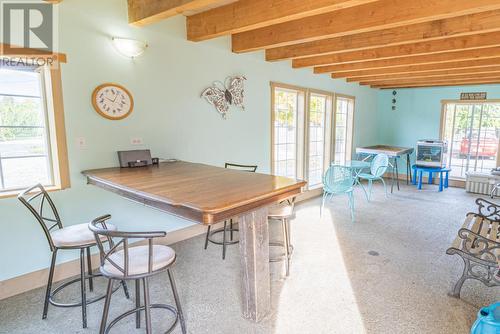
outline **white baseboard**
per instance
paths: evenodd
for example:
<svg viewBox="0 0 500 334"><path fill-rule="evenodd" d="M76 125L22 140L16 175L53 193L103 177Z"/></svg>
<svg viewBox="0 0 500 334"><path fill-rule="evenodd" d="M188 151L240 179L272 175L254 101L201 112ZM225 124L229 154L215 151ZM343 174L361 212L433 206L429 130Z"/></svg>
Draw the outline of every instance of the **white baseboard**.
<svg viewBox="0 0 500 334"><path fill-rule="evenodd" d="M0 282L0 300L40 287L46 286L49 272L49 268L43 269L5 280ZM154 241L160 244L168 245L206 233L206 226L199 224L197 224L186 228L171 232L169 232L165 238L157 239ZM79 274L80 272L80 268L79 259L74 260L58 264L55 269L54 276L54 282L60 281ZM95 253L92 257L92 263L95 270L99 267L99 254ZM221 223L215 225L216 228L223 224Z"/></svg>
<svg viewBox="0 0 500 334"><path fill-rule="evenodd" d="M40 287L46 286L50 268L46 268L8 279L0 282L0 300ZM191 238L206 233L206 225L197 224L186 228L167 233L167 237L155 240L158 243L168 245ZM58 264L55 269L54 276L54 282L60 281L80 274L80 268L79 259L74 260ZM306 192L297 197L297 202L303 201L322 194L322 189L314 189L316 190ZM99 254L95 253L92 257L92 263L95 270L99 265ZM223 222L213 225L216 228L222 227Z"/></svg>

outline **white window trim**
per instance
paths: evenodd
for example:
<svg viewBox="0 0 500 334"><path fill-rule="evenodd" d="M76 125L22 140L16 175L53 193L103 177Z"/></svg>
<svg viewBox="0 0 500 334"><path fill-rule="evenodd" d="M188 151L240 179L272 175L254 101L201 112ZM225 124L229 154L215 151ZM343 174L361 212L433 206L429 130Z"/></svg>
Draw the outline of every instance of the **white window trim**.
<svg viewBox="0 0 500 334"><path fill-rule="evenodd" d="M53 68L46 66L39 69L41 76L41 102L44 109L48 146L49 151L48 156L49 160L52 184L45 187L49 191L66 189L70 187L69 169L67 155L67 147L64 120L64 110L62 96L62 88L60 67L60 63ZM11 197L16 196L20 189L12 189L0 190L0 198Z"/></svg>
<svg viewBox="0 0 500 334"><path fill-rule="evenodd" d="M270 133L271 139L270 162L271 174L275 171L274 159L275 149L274 127L275 117L275 92L276 88L296 91L302 93L304 97L302 119L298 114L297 125L297 136L296 140L297 144L297 155L296 172L297 178L307 180L309 168L309 118L310 116L309 107L311 93L328 97L325 116L324 143L323 151L324 149L323 169L326 171L334 159L335 151L335 121L337 97L349 98L353 100L353 110L350 121L351 122L350 131L351 135L347 134L348 145L350 152L345 154L352 154L353 150L355 102L356 97L322 90L308 88L292 85L275 82L271 82L271 120ZM311 188L307 187L308 190L313 190L321 187L321 183ZM300 131L304 132L301 136Z"/></svg>

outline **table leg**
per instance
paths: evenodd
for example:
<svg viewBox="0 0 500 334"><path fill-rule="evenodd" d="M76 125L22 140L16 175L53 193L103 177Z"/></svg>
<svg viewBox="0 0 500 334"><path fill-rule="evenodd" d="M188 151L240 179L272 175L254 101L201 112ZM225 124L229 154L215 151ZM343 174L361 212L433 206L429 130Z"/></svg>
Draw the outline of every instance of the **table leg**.
<svg viewBox="0 0 500 334"><path fill-rule="evenodd" d="M268 221L267 217L268 211L268 207L263 207L241 216L239 222L239 241L241 268L243 312L243 317L256 322L260 321L270 313L271 307L270 284L269 253L269 244Z"/></svg>
<svg viewBox="0 0 500 334"><path fill-rule="evenodd" d="M445 173L445 180L444 187L447 188L448 188L449 180L449 173L447 170Z"/></svg>
<svg viewBox="0 0 500 334"><path fill-rule="evenodd" d="M429 172L429 176L428 183L431 184L433 183L433 172Z"/></svg>
<svg viewBox="0 0 500 334"><path fill-rule="evenodd" d="M439 188L439 192L442 192L443 190L443 172L440 172Z"/></svg>
<svg viewBox="0 0 500 334"><path fill-rule="evenodd" d="M420 171L418 171L418 189L421 190L422 188L422 183L423 173L420 169Z"/></svg>
<svg viewBox="0 0 500 334"><path fill-rule="evenodd" d="M412 182L415 186L417 183L417 171L416 168L413 172L413 177Z"/></svg>
<svg viewBox="0 0 500 334"><path fill-rule="evenodd" d="M398 163L398 159L396 156L394 161L395 163L395 173L397 185L398 192L400 189L399 176Z"/></svg>
<svg viewBox="0 0 500 334"><path fill-rule="evenodd" d="M410 154L407 154L406 161L407 159L407 186L409 182L409 180L412 180L412 171L410 159Z"/></svg>
<svg viewBox="0 0 500 334"><path fill-rule="evenodd" d="M393 192L394 185L395 179L395 166L393 165L391 165L392 176L391 185L391 195Z"/></svg>

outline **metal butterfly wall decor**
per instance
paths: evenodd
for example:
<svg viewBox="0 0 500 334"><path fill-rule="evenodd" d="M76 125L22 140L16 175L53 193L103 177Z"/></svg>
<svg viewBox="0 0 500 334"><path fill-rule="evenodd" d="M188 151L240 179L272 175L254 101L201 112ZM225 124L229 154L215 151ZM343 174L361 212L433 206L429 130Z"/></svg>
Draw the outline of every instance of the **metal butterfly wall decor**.
<svg viewBox="0 0 500 334"><path fill-rule="evenodd" d="M200 96L203 97L211 104L212 104L225 120L230 106L233 105L244 110L244 80L247 79L243 76L235 76L233 77L227 77L224 83L220 81L215 81L212 86L204 90Z"/></svg>

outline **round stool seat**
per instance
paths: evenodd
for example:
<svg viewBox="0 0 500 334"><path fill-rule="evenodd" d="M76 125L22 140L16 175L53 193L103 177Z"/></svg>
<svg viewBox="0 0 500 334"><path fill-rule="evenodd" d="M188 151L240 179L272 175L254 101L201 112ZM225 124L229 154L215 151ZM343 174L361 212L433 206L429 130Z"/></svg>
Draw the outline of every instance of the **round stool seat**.
<svg viewBox="0 0 500 334"><path fill-rule="evenodd" d="M148 273L149 259L149 246L137 246L128 248L128 271L127 276L134 276L146 274ZM152 256L152 272L165 268L175 261L176 255L174 250L168 246L160 245L153 245ZM101 268L101 272L108 277L120 278L126 275L117 267L124 269L124 251L120 250L110 255Z"/></svg>
<svg viewBox="0 0 500 334"><path fill-rule="evenodd" d="M293 210L293 206L288 204L278 204L280 205L275 205L270 207L268 211L268 218L273 219L282 219L291 218L294 214Z"/></svg>
<svg viewBox="0 0 500 334"><path fill-rule="evenodd" d="M85 247L96 244L96 240L93 232L89 230L87 222L86 224L81 224L73 225L61 228L50 233L53 242L55 247L60 248L80 248ZM108 229L111 230L116 230L116 226L109 224ZM105 237L101 235L101 240L105 240Z"/></svg>

